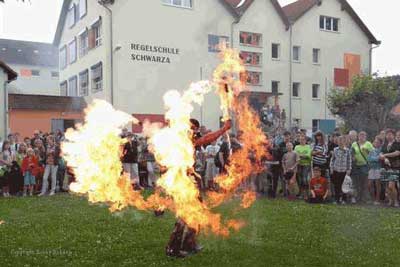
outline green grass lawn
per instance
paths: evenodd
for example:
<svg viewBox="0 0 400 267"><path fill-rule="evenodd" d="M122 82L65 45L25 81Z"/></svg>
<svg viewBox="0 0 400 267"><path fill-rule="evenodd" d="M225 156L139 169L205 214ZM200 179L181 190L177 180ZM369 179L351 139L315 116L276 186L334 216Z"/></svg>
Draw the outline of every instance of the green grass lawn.
<svg viewBox="0 0 400 267"><path fill-rule="evenodd" d="M228 239L212 236L201 236L200 241L205 248L200 254L183 259L172 259L165 256L164 249L174 223L174 215L168 214L156 219L153 214L129 209L119 213L111 214L105 205L90 205L86 199L67 195L60 195L50 198L20 198L0 199L0 219L6 222L0 225L0 266L231 266L359 266L400 266L400 211L393 209L365 207L319 206L311 206L302 202L259 200L249 210L237 210L235 201L220 208L224 215L245 219L248 223L240 232L231 234Z"/></svg>

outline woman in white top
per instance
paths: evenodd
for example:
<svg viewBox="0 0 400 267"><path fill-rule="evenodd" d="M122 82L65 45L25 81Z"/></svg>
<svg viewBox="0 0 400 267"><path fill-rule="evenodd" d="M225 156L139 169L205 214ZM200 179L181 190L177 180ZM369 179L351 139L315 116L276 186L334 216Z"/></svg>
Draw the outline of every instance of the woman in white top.
<svg viewBox="0 0 400 267"><path fill-rule="evenodd" d="M8 172L11 166L14 159L14 155L11 150L9 141L4 141L2 147L2 149L0 153L0 161L1 175L0 179L2 187L3 195L4 197L8 197L10 196L9 191L10 178Z"/></svg>

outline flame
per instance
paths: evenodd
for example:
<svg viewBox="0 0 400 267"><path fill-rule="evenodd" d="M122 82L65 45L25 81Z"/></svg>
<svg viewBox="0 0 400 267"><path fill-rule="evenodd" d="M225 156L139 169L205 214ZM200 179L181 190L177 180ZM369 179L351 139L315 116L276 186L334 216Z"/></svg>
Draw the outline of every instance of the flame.
<svg viewBox="0 0 400 267"><path fill-rule="evenodd" d="M169 91L163 96L166 110L165 118L168 123L166 127L145 122L143 126L145 135L149 138L149 145L159 165L166 170L158 180L156 192L146 199L142 196L142 192L133 190L128 177L122 173L121 150L124 140L119 137L122 128L129 124L138 122L131 116L115 109L105 101L96 100L86 111L85 123L77 126L76 130L67 130L66 140L62 145L62 150L69 166L73 167L77 181L71 185L71 191L82 194L87 194L90 202L104 202L110 204L110 211L116 211L132 205L141 210L161 210L168 209L193 229L203 230L224 236L228 235L231 229L237 230L245 224L235 220L223 220L220 214L210 210L232 196L242 183L252 174L263 170L261 160L266 154L265 145L267 141L259 126L260 122L257 115L250 107L246 99L240 95L246 90L240 79L245 70L236 50L226 49L221 54L222 62L216 69L213 76L213 83L206 81L191 84L189 89L181 93L175 90ZM196 174L192 168L194 164L194 150L190 120L190 116L194 109L193 104L202 104L205 95L212 91L214 85L221 100L221 107L224 121L234 116L237 126L242 132L239 138L242 148L233 154L226 174L219 176L216 180L222 191L208 194L209 200L204 202L200 200L201 196L195 180ZM242 207L247 208L255 201L255 192L248 191L242 194Z"/></svg>
<svg viewBox="0 0 400 267"><path fill-rule="evenodd" d="M263 158L267 157L267 148L268 142L266 137L260 126L261 124L259 117L256 113L250 106L245 96L247 89L244 82L239 79L245 75L245 69L237 51L232 49L226 49L221 52L221 56L224 60L217 68L214 73L214 82L219 84L217 92L222 100L221 102L222 106L221 108L224 112L224 116L229 116L230 110L236 120L236 125L241 134L238 137L238 142L241 144L242 148L231 155L230 160L230 164L227 168L227 173L220 176L215 179L221 188L221 192L212 192L208 193L210 205L217 206L227 199L231 197L241 184L253 174L259 173L263 171L264 167L262 163ZM243 207L249 207L256 197L250 197L250 192L243 194Z"/></svg>

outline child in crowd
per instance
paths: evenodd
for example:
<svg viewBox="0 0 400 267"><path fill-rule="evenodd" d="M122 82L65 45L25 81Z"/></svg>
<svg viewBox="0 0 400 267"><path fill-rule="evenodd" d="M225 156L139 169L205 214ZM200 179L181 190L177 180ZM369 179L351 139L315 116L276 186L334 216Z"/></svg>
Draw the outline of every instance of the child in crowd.
<svg viewBox="0 0 400 267"><path fill-rule="evenodd" d="M216 141L215 141L211 143L211 144L207 146L205 151L206 155L206 167L205 178L206 186L209 190L210 189L214 188L213 180L218 173L218 169L215 163L215 158L218 153L219 149L219 147L216 143Z"/></svg>
<svg viewBox="0 0 400 267"><path fill-rule="evenodd" d="M25 158L23 159L22 164L22 171L24 178L24 187L23 196L26 196L28 189L29 191L29 195L32 196L33 194L34 187L36 183L36 172L39 166L38 160L35 155L34 151L31 147L27 150L27 154Z"/></svg>
<svg viewBox="0 0 400 267"><path fill-rule="evenodd" d="M14 160L15 155L12 152L9 141L4 141L2 145L2 149L0 153L0 174L1 178L0 179L2 186L3 196L6 197L10 197L10 192L9 188L10 184L10 176L9 171L11 170L12 164Z"/></svg>
<svg viewBox="0 0 400 267"><path fill-rule="evenodd" d="M298 154L294 151L293 150L293 144L290 142L286 144L287 151L284 155L282 159L282 165L284 173L284 175L286 183L286 187L288 190L288 198L289 200L293 200L295 199L295 195L294 188L297 181L296 179L297 171L297 167L300 159L299 158Z"/></svg>
<svg viewBox="0 0 400 267"><path fill-rule="evenodd" d="M374 200L374 205L378 205L380 204L381 182L380 183L381 175L381 167L382 169L380 158L382 142L379 138L375 138L374 142L373 143L374 148L373 149L369 154L367 158L369 167L370 168L368 176L368 188L371 195L371 199Z"/></svg>
<svg viewBox="0 0 400 267"><path fill-rule="evenodd" d="M313 177L310 182L310 188L311 196L309 199L309 203L325 203L329 193L328 187L328 183L327 179L321 176L321 171L320 167L314 165L313 170Z"/></svg>

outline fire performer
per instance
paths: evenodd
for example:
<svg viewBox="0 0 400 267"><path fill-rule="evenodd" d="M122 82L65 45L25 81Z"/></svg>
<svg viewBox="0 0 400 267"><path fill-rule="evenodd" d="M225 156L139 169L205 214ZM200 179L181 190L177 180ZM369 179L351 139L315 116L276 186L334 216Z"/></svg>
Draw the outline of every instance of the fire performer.
<svg viewBox="0 0 400 267"><path fill-rule="evenodd" d="M178 257L184 257L191 253L195 253L199 252L202 248L197 244L196 237L198 233L198 229L194 229L188 226L183 220L178 218L168 244L166 248L166 252L167 256ZM204 145L209 144L216 140L226 132L231 129L231 120L227 120L222 128L214 132L207 134L203 136L200 136L199 132L200 125L198 121L194 119L191 119L191 129L193 133L193 143L194 147L199 147ZM202 198L200 194L201 181L201 177L193 170L189 170L190 174L195 180L199 189L199 200L202 201Z"/></svg>

